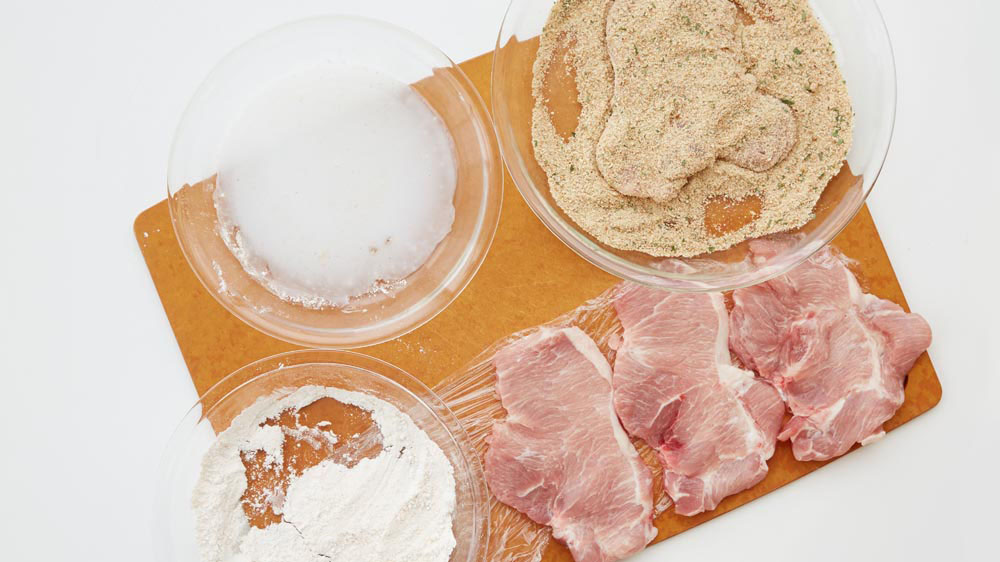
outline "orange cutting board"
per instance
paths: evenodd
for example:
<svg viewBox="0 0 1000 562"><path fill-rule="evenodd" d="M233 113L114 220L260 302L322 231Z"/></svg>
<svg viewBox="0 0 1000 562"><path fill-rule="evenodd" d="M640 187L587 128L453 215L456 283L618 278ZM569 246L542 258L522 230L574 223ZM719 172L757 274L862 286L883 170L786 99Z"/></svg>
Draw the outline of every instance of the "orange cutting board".
<svg viewBox="0 0 1000 562"><path fill-rule="evenodd" d="M493 342L511 333L547 322L605 291L620 280L587 263L564 245L535 218L506 175L501 220L494 244L477 277L450 307L421 328L394 341L367 348L363 352L394 364L432 386L465 364ZM140 214L134 224L137 239L196 388L200 395L224 376L249 363L296 347L272 338L250 328L219 305L192 273L174 236L165 200ZM869 291L906 307L906 300L866 206L833 244L856 262ZM689 518L675 515L671 509L658 518L659 542L760 497L824 465L794 461L787 443L779 444L765 480L753 488L725 499L716 511ZM922 355L909 375L904 406L885 426L890 431L931 409L940 401L942 390L928 355ZM492 55L484 55L460 64L489 104ZM548 561L572 561L566 548L553 543L543 558Z"/></svg>

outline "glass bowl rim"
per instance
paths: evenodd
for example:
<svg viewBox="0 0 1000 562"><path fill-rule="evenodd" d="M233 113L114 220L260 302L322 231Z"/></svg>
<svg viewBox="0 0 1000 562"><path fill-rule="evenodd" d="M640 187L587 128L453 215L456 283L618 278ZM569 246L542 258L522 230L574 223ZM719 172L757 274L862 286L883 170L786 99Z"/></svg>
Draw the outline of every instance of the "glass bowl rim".
<svg viewBox="0 0 1000 562"><path fill-rule="evenodd" d="M453 466L457 473L462 467L468 475L473 502L473 520L479 528L472 530L474 561L485 562L490 534L491 514L484 467L465 428L451 409L428 385L402 368L382 359L350 350L318 349L299 349L275 354L253 361L231 372L204 391L176 425L168 438L156 468L156 483L152 523L154 538L161 523L162 511L169 495L175 459L170 453L188 439L182 430L197 416L196 425L205 420L206 416L232 396L248 386L287 368L315 365L339 366L362 371L387 382L406 393L426 409L456 447L464 463L465 467ZM205 400L218 393L229 383L239 381L243 377L248 377L217 397L206 407ZM254 372L270 364L275 367L263 372ZM157 559L164 560L164 553L157 549Z"/></svg>
<svg viewBox="0 0 1000 562"><path fill-rule="evenodd" d="M874 149L872 158L874 170L870 183L854 206L845 214L841 223L832 228L829 237L820 238L800 255L777 266L759 270L762 274L742 282L719 283L727 278L709 273L681 274L641 265L620 257L602 248L577 228L562 218L549 202L536 193L538 189L530 177L524 177L519 167L507 164L508 160L519 164L523 159L521 152L507 135L501 118L504 95L498 91L499 59L515 5L525 0L510 0L504 15L495 45L491 73L491 110L502 157L515 186L531 210L547 229L581 258L604 271L621 279L652 287L680 293L694 293L728 291L758 285L785 274L806 261L831 242L848 227L864 206L883 170L894 135L898 105L898 74L891 37L882 12L875 0L866 0L877 16L875 24L886 47L885 56L890 71L888 103L888 128L884 143Z"/></svg>
<svg viewBox="0 0 1000 562"><path fill-rule="evenodd" d="M478 273L491 249L499 226L504 188L503 161L491 114L479 91L462 68L441 49L410 30L378 19L348 14L312 16L289 21L260 32L238 44L217 61L201 81L185 106L177 125L170 146L167 169L167 207L176 240L185 260L199 282L217 303L246 325L269 336L291 344L318 349L350 350L377 345L406 335L428 323L445 310L461 295ZM408 40L447 63L446 68L454 72L463 95L456 96L472 115L473 126L480 130L479 149L485 156L482 162L483 177L477 188L482 197L477 213L475 230L467 241L461 255L441 281L415 304L397 314L380 319L363 327L341 328L320 328L291 325L271 319L240 306L235 297L231 299L219 294L191 257L192 250L181 235L185 223L178 215L170 178L184 127L188 124L193 108L215 78L248 47L265 38L285 33L298 27L324 23L344 23L377 27ZM446 299L436 302L448 291L452 292Z"/></svg>

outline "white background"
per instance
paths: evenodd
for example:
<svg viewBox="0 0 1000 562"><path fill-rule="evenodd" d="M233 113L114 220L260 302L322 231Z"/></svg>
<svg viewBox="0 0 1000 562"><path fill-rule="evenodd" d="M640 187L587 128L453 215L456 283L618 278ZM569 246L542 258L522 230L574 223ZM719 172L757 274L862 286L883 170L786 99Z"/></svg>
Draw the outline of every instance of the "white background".
<svg viewBox="0 0 1000 562"><path fill-rule="evenodd" d="M136 561L153 559L149 523L155 471L165 440L196 396L130 228L135 215L164 197L167 149L184 105L213 64L236 44L277 24L309 15L344 12L370 15L409 27L459 61L492 49L506 0L290 1L0 1L0 346L4 384L0 388L0 561ZM936 332L931 353L946 392L941 406L883 440L759 501L643 553L636 560L832 561L837 560L996 560L1000 469L1000 373L997 289L1000 221L1000 60L1000 4L992 0L880 0L896 50L899 74L899 114L894 144L870 205L912 308L926 316Z"/></svg>

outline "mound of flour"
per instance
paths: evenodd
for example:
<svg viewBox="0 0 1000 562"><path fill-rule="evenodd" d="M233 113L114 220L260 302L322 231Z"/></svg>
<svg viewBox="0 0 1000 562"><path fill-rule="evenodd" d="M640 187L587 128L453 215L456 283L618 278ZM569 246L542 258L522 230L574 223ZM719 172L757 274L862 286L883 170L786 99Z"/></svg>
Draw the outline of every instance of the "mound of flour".
<svg viewBox="0 0 1000 562"><path fill-rule="evenodd" d="M220 435L203 459L202 471L191 501L196 515L197 536L203 562L383 562L387 560L404 560L416 562L448 562L455 545L452 521L456 498L453 468L438 445L409 418L391 404L365 394L326 387L310 386L261 398L235 418L230 427ZM282 521L260 530L251 526L240 503L248 484L240 452L265 451L267 466L281 467L283 435L279 428L260 425L285 411L300 409L322 398L330 398L368 411L381 432L383 449L375 458L363 459L351 468L328 460L304 471L300 476L292 478L283 497L272 498L274 511L282 515Z"/></svg>

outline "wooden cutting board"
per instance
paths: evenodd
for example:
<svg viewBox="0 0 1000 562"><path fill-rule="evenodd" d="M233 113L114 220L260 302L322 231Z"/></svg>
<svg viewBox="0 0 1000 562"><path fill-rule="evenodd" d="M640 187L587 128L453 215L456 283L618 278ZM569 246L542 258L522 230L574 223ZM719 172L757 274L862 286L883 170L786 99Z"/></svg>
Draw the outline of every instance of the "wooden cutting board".
<svg viewBox="0 0 1000 562"><path fill-rule="evenodd" d="M505 191L499 228L491 251L476 278L448 309L419 329L397 340L361 350L394 364L432 386L469 361L496 340L515 332L546 322L573 309L620 281L588 263L563 245L531 212L507 175L505 179ZM199 395L228 374L255 360L297 348L252 329L220 306L190 270L173 233L166 200L141 213L133 224L137 239ZM866 206L833 244L856 262L870 292L905 306L906 300ZM765 480L751 489L726 499L715 511L687 519L668 510L657 521L660 542L783 486L825 464L796 462L787 443L780 443ZM929 357L924 353L909 375L904 405L885 428L890 431L931 409L940 401L942 389ZM484 55L460 64L489 104L492 55ZM554 543L545 555L547 561L572 561L567 549Z"/></svg>

